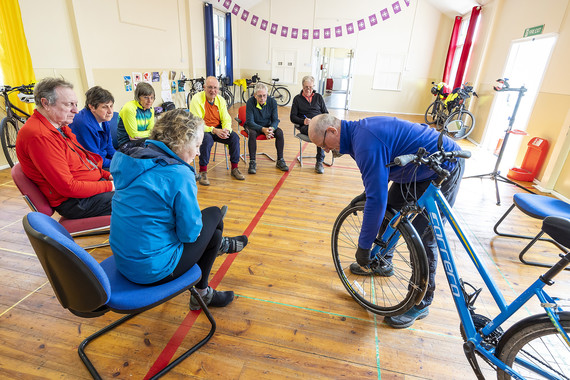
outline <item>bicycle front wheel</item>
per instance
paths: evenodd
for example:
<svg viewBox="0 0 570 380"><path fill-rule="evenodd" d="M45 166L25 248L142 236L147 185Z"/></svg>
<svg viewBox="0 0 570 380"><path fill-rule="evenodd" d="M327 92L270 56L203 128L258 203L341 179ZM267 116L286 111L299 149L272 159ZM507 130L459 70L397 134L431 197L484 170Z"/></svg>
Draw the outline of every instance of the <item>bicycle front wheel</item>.
<svg viewBox="0 0 570 380"><path fill-rule="evenodd" d="M243 103L247 103L247 100L253 95L253 91L254 85L248 85L246 91L242 91L241 96L242 101Z"/></svg>
<svg viewBox="0 0 570 380"><path fill-rule="evenodd" d="M271 95L272 96L273 96L279 106L285 106L290 102L291 96L291 95L288 89L284 87L275 87Z"/></svg>
<svg viewBox="0 0 570 380"><path fill-rule="evenodd" d="M454 140L460 140L465 138L469 136L472 132L474 128L475 124L475 120L473 115L468 111L464 110L460 110L452 113L447 119L444 124L447 129L447 135Z"/></svg>
<svg viewBox="0 0 570 380"><path fill-rule="evenodd" d="M500 341L496 356L503 362L527 379L570 379L570 348L547 316L541 319L519 324L513 326L515 331L508 330ZM570 313L565 313L560 315L562 326L567 333L570 331ZM499 380L504 380L512 378L506 373L498 369L497 376Z"/></svg>
<svg viewBox="0 0 570 380"><path fill-rule="evenodd" d="M3 152L10 167L13 167L18 160L16 153L16 140L19 129L19 122L14 119L9 118L5 117L2 121L0 125L0 139L3 151Z"/></svg>
<svg viewBox="0 0 570 380"><path fill-rule="evenodd" d="M415 230L408 221L404 220L400 223L397 230L389 244L396 238L392 261L393 273L387 277L371 273L363 274L356 274L351 271L351 264L355 263L355 254L361 229L364 204L348 205L338 216L333 228L331 241L333 261L337 272L345 288L356 302L366 309L374 313L385 316L392 316L401 314L412 308L426 288L428 280L427 259L421 242ZM385 216L385 223L392 219L393 215L388 209ZM378 255L383 255L382 249Z"/></svg>
<svg viewBox="0 0 570 380"><path fill-rule="evenodd" d="M225 89L222 91L222 95L226 102L228 108L232 107L232 106L234 102L234 97L230 90L229 89Z"/></svg>

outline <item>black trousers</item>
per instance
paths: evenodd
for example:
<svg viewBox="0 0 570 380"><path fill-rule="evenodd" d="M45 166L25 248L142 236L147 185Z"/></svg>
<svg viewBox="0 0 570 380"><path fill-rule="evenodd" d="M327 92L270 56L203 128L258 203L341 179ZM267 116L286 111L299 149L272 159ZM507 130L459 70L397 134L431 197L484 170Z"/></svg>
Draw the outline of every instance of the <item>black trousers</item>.
<svg viewBox="0 0 570 380"><path fill-rule="evenodd" d="M239 145L240 141L238 134L232 131L228 139L222 139L216 135L209 133L205 133L200 149L199 166L207 166L210 160L211 149L215 142L219 142L228 145L230 156L230 162L235 164L239 162L240 154L240 149Z"/></svg>
<svg viewBox="0 0 570 380"><path fill-rule="evenodd" d="M248 148L249 152L250 160L255 160L257 151L257 136L264 134L260 131L258 132L252 129L248 129ZM284 138L282 128L278 128L273 131L274 135L275 145L277 153L277 159L283 159L284 143Z"/></svg>
<svg viewBox="0 0 570 380"><path fill-rule="evenodd" d="M94 196L86 198L69 198L54 209L62 216L69 219L77 219L107 215L111 215L112 205L112 198L115 191L111 191L94 195Z"/></svg>
<svg viewBox="0 0 570 380"><path fill-rule="evenodd" d="M196 241L192 243L184 243L184 249L180 259L176 267L172 273L163 279L152 284L157 285L171 281L179 277L185 273L197 263L202 272L202 276L195 288L203 289L207 288L209 275L214 262L217 256L218 250L221 244L223 229L223 222L220 208L216 207L210 207L202 210L202 219L203 227Z"/></svg>
<svg viewBox="0 0 570 380"><path fill-rule="evenodd" d="M321 147L317 146L317 151L316 158L317 162L323 162L325 157L325 153ZM300 125L299 128L299 132L303 134L308 135L308 125Z"/></svg>
<svg viewBox="0 0 570 380"><path fill-rule="evenodd" d="M429 221L425 215L421 214L414 219L412 224L420 235L422 241L424 245L428 259L429 271L429 277L428 288L424 298L418 306L420 309L429 306L433 301L435 289L435 278L437 266L438 252L437 244L432 229L429 225ZM388 194L388 206L392 206L395 210L399 210L415 196L420 197L430 185L431 181L424 181L413 184L405 184L393 183L390 188ZM464 170L465 163L464 159L458 159L458 164L452 172L450 176L441 186L441 191L444 196L450 205L453 206L455 202ZM411 192L408 192L408 186L416 186Z"/></svg>

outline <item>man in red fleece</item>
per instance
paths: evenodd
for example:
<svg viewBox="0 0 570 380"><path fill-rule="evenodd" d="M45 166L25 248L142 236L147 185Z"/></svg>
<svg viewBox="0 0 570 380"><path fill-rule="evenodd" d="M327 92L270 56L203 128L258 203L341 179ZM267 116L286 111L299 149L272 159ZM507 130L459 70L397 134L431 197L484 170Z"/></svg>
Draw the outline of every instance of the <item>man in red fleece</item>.
<svg viewBox="0 0 570 380"><path fill-rule="evenodd" d="M36 109L18 133L16 143L16 152L24 174L36 184L47 198L51 206L62 216L74 219L111 214L111 200L114 193L114 184L110 173L102 169L102 157L84 149L68 126L78 112L78 100L71 83L59 78L45 78L35 85L34 94Z"/></svg>

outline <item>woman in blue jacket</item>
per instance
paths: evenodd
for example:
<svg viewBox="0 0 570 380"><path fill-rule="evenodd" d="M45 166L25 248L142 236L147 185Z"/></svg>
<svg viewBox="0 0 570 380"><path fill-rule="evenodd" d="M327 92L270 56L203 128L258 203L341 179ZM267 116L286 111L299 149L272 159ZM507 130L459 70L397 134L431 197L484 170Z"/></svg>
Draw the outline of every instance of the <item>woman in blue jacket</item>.
<svg viewBox="0 0 570 380"><path fill-rule="evenodd" d="M175 279L197 264L202 269L202 278L195 286L207 305L217 307L224 307L234 299L233 291L215 291L208 286L208 277L215 259L219 254L240 252L247 244L246 235L230 238L222 237L223 227L223 212L217 207L210 207L201 211L197 199L197 190L194 168L189 165L198 153L203 136L203 120L177 108L162 115L144 146L134 147L123 153L117 151L111 164L116 189L113 201L110 242L119 271L132 282L143 284L160 284ZM201 307L195 299L191 297L190 308L195 311Z"/></svg>

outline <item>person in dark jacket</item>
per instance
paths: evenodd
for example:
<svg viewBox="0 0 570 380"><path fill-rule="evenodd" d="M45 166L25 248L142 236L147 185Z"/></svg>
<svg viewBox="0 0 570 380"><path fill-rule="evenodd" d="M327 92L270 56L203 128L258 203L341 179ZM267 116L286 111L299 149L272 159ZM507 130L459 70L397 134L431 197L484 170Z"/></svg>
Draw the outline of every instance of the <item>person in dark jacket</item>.
<svg viewBox="0 0 570 380"><path fill-rule="evenodd" d="M214 261L219 254L240 252L247 244L247 236L243 235L231 238L222 237L225 208L211 207L200 210L197 198L197 188L194 168L190 164L198 154L204 131L204 121L182 109L165 112L155 125L150 136L142 146L134 146L122 152L117 152L111 164L111 171L117 179L111 219L110 242L118 270L132 282L143 284L160 284L176 279L197 263L202 272L202 277L195 286L207 305L221 308L233 301L234 291L217 291L208 286L208 279ZM200 308L198 301L192 297L190 301L190 309L195 310Z"/></svg>
<svg viewBox="0 0 570 380"><path fill-rule="evenodd" d="M256 166L257 136L265 133L266 139L275 139L275 145L277 153L277 158L276 167L284 172L289 170L283 157L284 145L284 138L282 129L278 126L280 121L278 117L277 103L274 98L268 96L268 90L266 85L262 83L257 83L254 88L254 95L246 102L246 119L245 126L248 130L248 147L250 159L248 171L249 174L256 174Z"/></svg>
<svg viewBox="0 0 570 380"><path fill-rule="evenodd" d="M302 80L302 91L294 97L291 109L290 118L291 121L302 134L308 135L308 130L309 124L312 118L320 114L324 114L328 112L324 99L321 95L314 90L314 77L310 76L305 76ZM324 170L323 163L325 154L322 148L317 145L317 150L315 167L315 171L319 174L323 174Z"/></svg>
<svg viewBox="0 0 570 380"><path fill-rule="evenodd" d="M113 117L114 96L108 91L98 86L94 86L85 93L86 97L85 108L80 111L74 118L70 128L84 148L92 152L100 155L103 159L103 167L108 169L115 151L112 141L110 126L110 122Z"/></svg>

